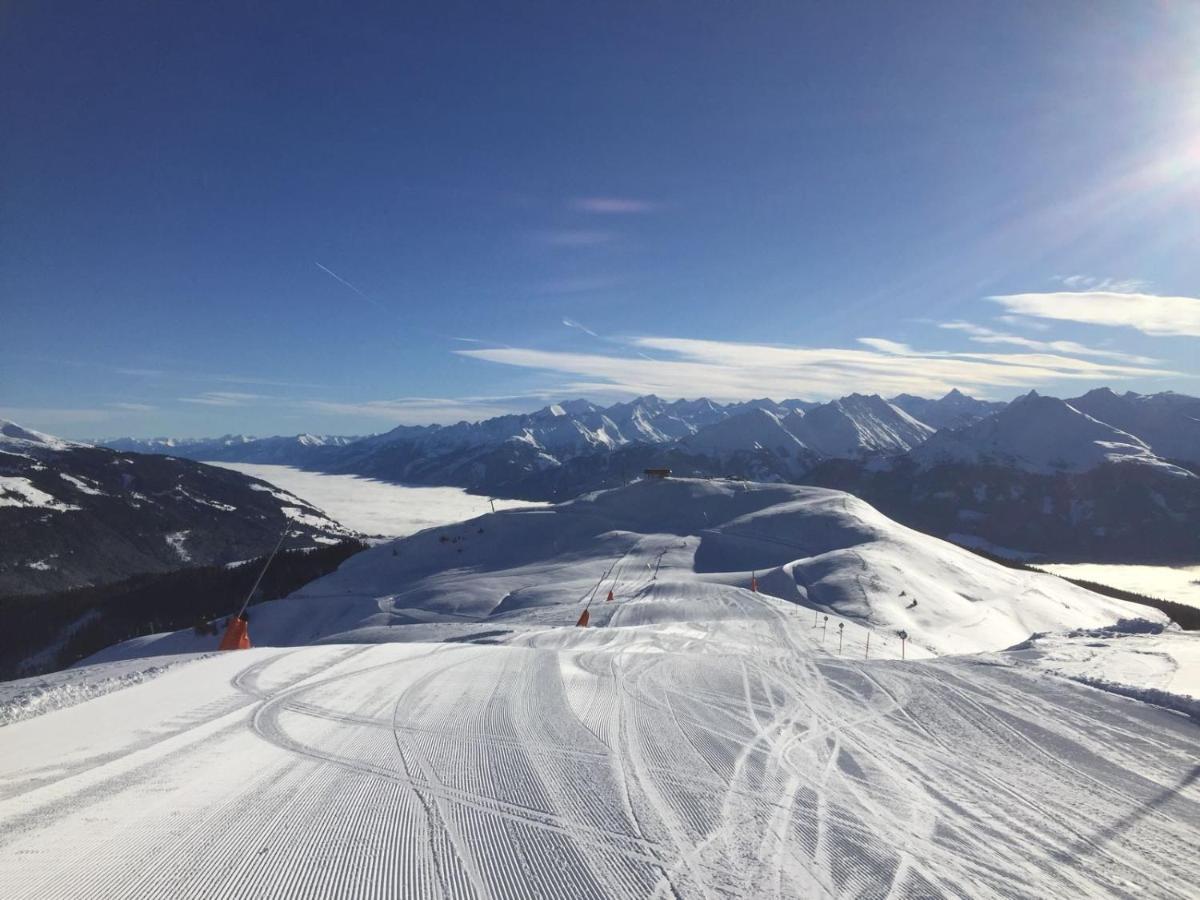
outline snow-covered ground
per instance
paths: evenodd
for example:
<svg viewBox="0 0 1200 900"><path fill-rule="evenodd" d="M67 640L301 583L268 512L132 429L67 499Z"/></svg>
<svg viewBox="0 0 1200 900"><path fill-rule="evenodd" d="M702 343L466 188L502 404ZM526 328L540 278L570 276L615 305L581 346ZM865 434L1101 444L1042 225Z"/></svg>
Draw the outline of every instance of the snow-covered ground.
<svg viewBox="0 0 1200 900"><path fill-rule="evenodd" d="M139 684L163 673L172 667L199 658L203 658L204 654L177 654L168 656L136 658L88 666L6 682L0 682L0 725L7 725L57 710L66 708L96 697Z"/></svg>
<svg viewBox="0 0 1200 900"><path fill-rule="evenodd" d="M1035 562L1038 567L1061 576L1085 580L1178 603L1200 607L1200 565L1176 567L1170 566L1098 564L1064 564Z"/></svg>
<svg viewBox="0 0 1200 900"><path fill-rule="evenodd" d="M1027 661L1048 672L1128 696L1136 697L1190 714L1200 720L1200 635L1176 630L1126 632L1119 628L1087 630L1063 634L1041 635L1010 651L1009 658Z"/></svg>
<svg viewBox="0 0 1200 900"><path fill-rule="evenodd" d="M290 598L252 607L250 636L261 648L198 659L132 687L0 729L0 897L450 897L1192 897L1200 876L1200 727L1178 712L1079 682L1117 645L1121 678L1150 680L1171 697L1191 684L1191 674L1134 663L1143 649L1191 667L1196 636L1170 630L1156 611L1094 595L1048 575L1015 571L897 525L852 496L810 488L674 480L642 483L547 509L513 510L419 534L366 551ZM102 654L107 659L210 649L214 641L183 632L138 639ZM1030 633L1074 630L1076 636L1029 640ZM902 662L898 629L910 635ZM589 627L574 625L589 604Z"/></svg>
<svg viewBox="0 0 1200 900"><path fill-rule="evenodd" d="M235 470L271 483L316 506L347 527L367 535L403 536L431 527L460 521L478 516L490 511L489 498L468 493L463 489L451 487L412 487L347 475L327 474L307 471L287 466L222 462L207 463ZM494 499L496 510L544 505L520 500Z"/></svg>

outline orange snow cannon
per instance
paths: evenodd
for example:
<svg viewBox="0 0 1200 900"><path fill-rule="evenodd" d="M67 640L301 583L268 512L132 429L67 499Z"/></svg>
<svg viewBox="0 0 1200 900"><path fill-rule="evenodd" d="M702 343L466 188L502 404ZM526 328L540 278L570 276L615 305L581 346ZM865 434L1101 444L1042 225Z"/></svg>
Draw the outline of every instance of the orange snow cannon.
<svg viewBox="0 0 1200 900"><path fill-rule="evenodd" d="M590 618L590 614L586 608L582 613L577 622L577 627L585 627L588 625Z"/></svg>
<svg viewBox="0 0 1200 900"><path fill-rule="evenodd" d="M606 602L614 602L614 595L612 590L609 590L607 596Z"/></svg>
<svg viewBox="0 0 1200 900"><path fill-rule="evenodd" d="M249 649L251 645L248 632L248 620L235 616L230 619L226 630L218 649L222 651L231 650Z"/></svg>

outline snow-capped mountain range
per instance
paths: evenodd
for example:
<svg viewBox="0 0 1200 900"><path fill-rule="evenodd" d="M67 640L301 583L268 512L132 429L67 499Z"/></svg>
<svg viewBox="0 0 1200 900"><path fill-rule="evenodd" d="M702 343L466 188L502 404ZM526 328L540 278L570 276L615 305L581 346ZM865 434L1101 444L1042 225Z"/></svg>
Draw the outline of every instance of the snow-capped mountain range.
<svg viewBox="0 0 1200 900"><path fill-rule="evenodd" d="M908 455L925 467L942 463L995 463L1037 473L1087 471L1105 463L1127 463L1157 466L1183 477L1193 477L1190 472L1163 460L1141 438L1089 415L1067 401L1030 392L988 417L959 428L941 430Z"/></svg>
<svg viewBox="0 0 1200 900"><path fill-rule="evenodd" d="M453 485L498 496L556 501L629 481L648 466L665 466L684 476L724 475L759 481L821 484L859 494L905 524L982 547L1089 560L1192 559L1200 538L1200 399L1172 393L1119 395L1103 387L1068 401L1031 392L1009 403L977 400L955 390L938 399L853 394L822 404L764 399L724 405L706 399L667 401L652 395L602 408L583 399L558 403L532 413L448 426L404 426L363 439L283 437L254 440L231 436L207 442L174 442L169 452L198 459L275 463L412 484ZM114 446L164 453L164 443L124 440Z"/></svg>
<svg viewBox="0 0 1200 900"><path fill-rule="evenodd" d="M103 442L114 449L172 455L201 460L281 464L416 483L449 484L496 492L532 492L540 500L576 487L573 483L560 484L564 469L579 469L579 457L594 471L608 470L614 453L628 471L655 447L664 458L686 461L699 474L733 471L760 477L794 480L826 460L885 460L907 456L924 466L953 462L998 464L1038 473L1087 470L1101 464L1126 462L1162 466L1186 477L1187 471L1168 462L1200 463L1200 399L1172 393L1118 395L1103 387L1071 401L1031 393L1010 404L978 400L955 390L938 399L853 394L823 404L763 399L723 405L706 399L667 401L652 395L603 407L582 399L553 404L534 412L444 426L405 426L364 438L310 435L258 438L230 434L216 439L126 438Z"/></svg>
<svg viewBox="0 0 1200 900"><path fill-rule="evenodd" d="M115 449L218 461L276 463L432 483L459 483L449 478L468 459L477 464L467 468L482 476L495 453L533 471L557 467L572 457L611 452L637 445L678 446L681 450L719 457L783 449L793 475L828 457L856 458L903 453L925 441L936 430L882 397L855 394L823 404L797 400L775 401L764 399L722 405L707 399L666 401L653 394L605 407L580 399L553 404L537 411L445 426L400 426L388 432L364 438L305 435L263 438L229 435L213 439L123 438L101 442ZM991 411L993 405L953 392L940 400L924 402L938 419L937 411L950 406L962 421L973 421ZM429 460L440 461L430 469Z"/></svg>

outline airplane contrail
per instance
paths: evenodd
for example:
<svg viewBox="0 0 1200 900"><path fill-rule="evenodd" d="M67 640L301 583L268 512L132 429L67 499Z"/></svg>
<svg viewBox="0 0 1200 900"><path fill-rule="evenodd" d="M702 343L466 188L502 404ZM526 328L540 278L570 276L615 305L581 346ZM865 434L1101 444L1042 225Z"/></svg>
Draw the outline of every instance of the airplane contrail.
<svg viewBox="0 0 1200 900"><path fill-rule="evenodd" d="M317 261L314 261L315 265L321 270L354 292L381 311L391 315L395 315L392 311L361 290L359 288Z"/></svg>
<svg viewBox="0 0 1200 900"><path fill-rule="evenodd" d="M572 328L580 330L594 337L600 337L596 332L578 322L565 317L561 319L563 325Z"/></svg>

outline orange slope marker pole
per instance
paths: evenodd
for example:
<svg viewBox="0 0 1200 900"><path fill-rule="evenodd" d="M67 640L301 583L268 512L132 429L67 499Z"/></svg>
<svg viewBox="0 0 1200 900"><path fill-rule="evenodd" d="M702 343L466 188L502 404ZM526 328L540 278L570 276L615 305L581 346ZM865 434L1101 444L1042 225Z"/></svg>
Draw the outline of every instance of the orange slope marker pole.
<svg viewBox="0 0 1200 900"><path fill-rule="evenodd" d="M249 649L251 645L248 632L248 621L245 617L245 612L255 592L258 588L269 566L278 552L288 532L291 523L287 523L276 544L250 590L237 614L230 619L225 633L218 647L221 651L230 650Z"/></svg>
<svg viewBox="0 0 1200 900"><path fill-rule="evenodd" d="M251 648L248 632L248 621L240 616L231 618L218 649L222 651L232 650L247 649Z"/></svg>

